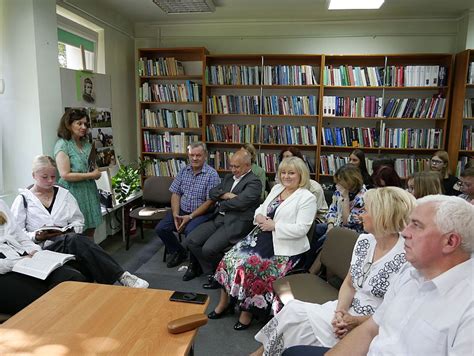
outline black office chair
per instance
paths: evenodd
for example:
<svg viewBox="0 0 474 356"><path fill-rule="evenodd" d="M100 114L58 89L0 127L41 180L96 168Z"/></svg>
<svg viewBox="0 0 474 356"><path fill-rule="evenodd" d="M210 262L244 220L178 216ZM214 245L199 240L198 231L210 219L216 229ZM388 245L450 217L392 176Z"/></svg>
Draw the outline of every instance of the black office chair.
<svg viewBox="0 0 474 356"><path fill-rule="evenodd" d="M156 177L150 177L145 180L143 191L143 206L134 209L130 212L129 216L137 221L140 229L140 233L143 239L143 221L150 221L157 222L163 219L171 206L171 193L169 189L174 177L158 176ZM145 209L149 210L152 208L164 208L157 211L150 215L143 215ZM128 251L129 245L129 235L127 232L126 237L126 248Z"/></svg>

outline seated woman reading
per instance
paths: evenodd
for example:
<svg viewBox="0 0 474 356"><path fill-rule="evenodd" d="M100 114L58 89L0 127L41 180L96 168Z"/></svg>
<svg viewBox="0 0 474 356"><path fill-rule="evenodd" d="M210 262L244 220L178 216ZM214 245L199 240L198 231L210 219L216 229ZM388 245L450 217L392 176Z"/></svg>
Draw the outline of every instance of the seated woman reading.
<svg viewBox="0 0 474 356"><path fill-rule="evenodd" d="M1 313L10 314L15 314L55 286L64 281L86 281L86 278L78 271L66 265L56 269L44 280L39 279L12 271L15 264L23 258L29 258L42 248L31 241L28 237L18 226L7 205L0 199L0 311Z"/></svg>
<svg viewBox="0 0 474 356"><path fill-rule="evenodd" d="M228 312L233 313L236 301L241 311L238 322L234 326L235 330L244 330L250 325L253 315L269 315L274 302L273 281L285 275L295 267L309 248L309 242L306 236L313 222L317 208L316 199L309 191L309 170L301 158L291 157L283 160L278 168L278 176L281 183L274 186L265 200L255 212L254 217L255 228L226 254L220 262L215 273L215 278L222 288L219 302L214 311L207 316L211 319L218 319Z"/></svg>
<svg viewBox="0 0 474 356"><path fill-rule="evenodd" d="M251 355L281 355L286 348L297 345L310 345L332 347L351 330L370 317L381 303L390 283L406 262L404 248L404 240L400 233L408 222L410 213L416 202L412 195L397 186L368 190L365 195L365 211L362 216L364 228L368 233L360 235L354 247L349 271L340 289L338 300L327 302L321 305L294 300L288 302L282 310L260 330L255 339L264 345Z"/></svg>
<svg viewBox="0 0 474 356"><path fill-rule="evenodd" d="M148 288L148 282L122 269L115 260L96 244L81 234L84 224L84 218L75 199L69 191L55 184L56 178L56 168L54 160L48 156L37 156L33 162L33 177L35 181L34 185L28 189L21 189L12 206L12 211L18 224L30 238L34 242L45 249L57 252L74 254L77 260L69 262L91 281L106 284L113 284L117 281L125 286L136 288ZM45 226L71 227L71 230L66 232L46 230L38 230Z"/></svg>

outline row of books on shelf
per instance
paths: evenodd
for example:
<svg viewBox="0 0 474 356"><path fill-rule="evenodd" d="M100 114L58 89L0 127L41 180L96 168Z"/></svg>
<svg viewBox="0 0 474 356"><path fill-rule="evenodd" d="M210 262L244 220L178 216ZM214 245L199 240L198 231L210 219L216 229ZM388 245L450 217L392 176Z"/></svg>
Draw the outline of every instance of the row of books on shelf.
<svg viewBox="0 0 474 356"><path fill-rule="evenodd" d="M395 170L400 177L408 177L417 172L428 170L430 166L430 158L408 157L410 158L399 158L395 159ZM334 175L339 168L349 163L349 156L339 156L332 154L327 155L321 155L320 160L320 174L327 175ZM373 174L373 160L366 157L366 164L369 174Z"/></svg>
<svg viewBox="0 0 474 356"><path fill-rule="evenodd" d="M169 176L176 177L179 171L186 166L187 162L185 160L172 158L173 159L164 160L148 157L144 157L145 167L145 176Z"/></svg>
<svg viewBox="0 0 474 356"><path fill-rule="evenodd" d="M468 73L467 84L474 84L474 62L470 62L469 64Z"/></svg>
<svg viewBox="0 0 474 356"><path fill-rule="evenodd" d="M470 117L468 118L474 117L474 98L466 98L464 101L463 113L463 117Z"/></svg>
<svg viewBox="0 0 474 356"><path fill-rule="evenodd" d="M374 87L384 86L391 87L422 87L445 86L447 83L447 67L436 65L431 66L411 65L409 66L365 67L346 65L335 66L330 65L324 67L323 76L323 84L329 86L351 86Z"/></svg>
<svg viewBox="0 0 474 356"><path fill-rule="evenodd" d="M200 102L202 95L202 85L188 80L184 83L176 84L160 84L144 82L139 89L139 100L143 102Z"/></svg>
<svg viewBox="0 0 474 356"><path fill-rule="evenodd" d="M474 126L469 126L465 125L463 127L461 139L461 149L464 150L474 150Z"/></svg>
<svg viewBox="0 0 474 356"><path fill-rule="evenodd" d="M317 74L318 68L310 65L289 65L263 66L263 74L261 66L229 65L214 65L206 67L206 82L211 85L302 85L317 85Z"/></svg>
<svg viewBox="0 0 474 356"><path fill-rule="evenodd" d="M138 62L138 70L139 76L172 76L185 75L184 67L182 62L178 61L173 57L150 59L146 57L141 57Z"/></svg>
<svg viewBox="0 0 474 356"><path fill-rule="evenodd" d="M460 156L458 161L457 163L455 175L458 177L460 176L460 175L464 170L467 166L469 163L472 167L472 165L474 162L474 156Z"/></svg>
<svg viewBox="0 0 474 356"><path fill-rule="evenodd" d="M332 128L326 127L322 129L322 144L329 146L349 147L388 148L414 149L418 148L429 149L437 149L442 147L442 142L443 130L434 128L386 128L383 122L378 129L374 127L370 128L357 127L338 127Z"/></svg>
<svg viewBox="0 0 474 356"><path fill-rule="evenodd" d="M265 144L312 145L317 145L317 126L271 125L235 124L211 124L206 127L206 136L208 141L215 142L221 142L244 143L249 142L253 143L258 142Z"/></svg>
<svg viewBox="0 0 474 356"><path fill-rule="evenodd" d="M186 135L185 133L177 134L171 134L168 132L161 134L154 134L148 131L144 131L143 134L144 152L148 152L153 153L153 152L166 153L187 153L187 147L190 143L199 141L200 136L196 135Z"/></svg>
<svg viewBox="0 0 474 356"><path fill-rule="evenodd" d="M215 95L207 97L207 112L211 114L252 114L256 115L260 114L269 115L317 115L317 100L316 96L247 96L223 95ZM261 99L263 104L261 106Z"/></svg>
<svg viewBox="0 0 474 356"><path fill-rule="evenodd" d="M390 98L383 107L383 98L374 96L356 97L323 96L323 115L331 117L379 117L402 118L444 118L446 103L446 98L436 95L431 98Z"/></svg>
<svg viewBox="0 0 474 356"><path fill-rule="evenodd" d="M209 154L208 164L215 168L217 170L230 170L230 159L234 153L230 151L223 151L217 150L215 151L211 151ZM268 173L276 173L278 169L279 161L279 154L273 153L262 153L257 154L257 164L261 167ZM311 159L305 155L302 156L304 160L308 166L310 173L315 173L314 166Z"/></svg>
<svg viewBox="0 0 474 356"><path fill-rule="evenodd" d="M184 109L180 110L160 109L158 110L142 109L141 111L142 127L154 127L177 128L200 128L199 113L192 111Z"/></svg>

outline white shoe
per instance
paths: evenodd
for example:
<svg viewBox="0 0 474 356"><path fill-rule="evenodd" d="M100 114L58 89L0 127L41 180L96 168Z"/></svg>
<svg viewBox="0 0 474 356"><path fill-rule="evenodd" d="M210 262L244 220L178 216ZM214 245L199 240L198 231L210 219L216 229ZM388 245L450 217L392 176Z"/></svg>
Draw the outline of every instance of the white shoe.
<svg viewBox="0 0 474 356"><path fill-rule="evenodd" d="M119 280L120 283L124 286L134 288L141 288L145 289L148 288L149 284L148 282L126 271L122 275Z"/></svg>

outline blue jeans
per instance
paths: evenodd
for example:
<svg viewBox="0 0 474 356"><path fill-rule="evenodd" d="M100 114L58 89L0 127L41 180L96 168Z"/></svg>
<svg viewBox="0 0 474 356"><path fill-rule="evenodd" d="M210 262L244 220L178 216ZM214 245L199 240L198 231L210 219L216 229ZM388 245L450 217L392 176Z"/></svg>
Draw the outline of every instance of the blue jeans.
<svg viewBox="0 0 474 356"><path fill-rule="evenodd" d="M311 346L294 346L287 349L283 352L282 356L323 356L326 352L330 350L330 349L325 347Z"/></svg>
<svg viewBox="0 0 474 356"><path fill-rule="evenodd" d="M180 243L174 233L177 232L174 222L173 216L171 210L166 214L165 218L160 221L155 228L156 232L163 242L169 252L172 253L180 251L185 251L185 249ZM184 235L186 236L200 224L209 220L210 214L206 214L194 218L187 223L184 230ZM189 215L190 213L180 210L180 215Z"/></svg>

